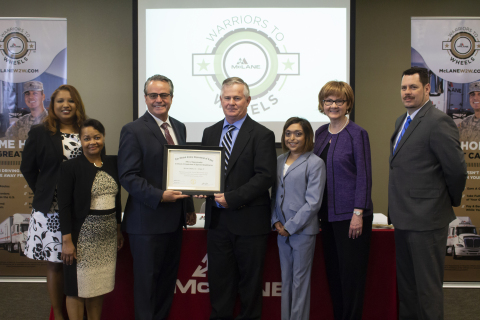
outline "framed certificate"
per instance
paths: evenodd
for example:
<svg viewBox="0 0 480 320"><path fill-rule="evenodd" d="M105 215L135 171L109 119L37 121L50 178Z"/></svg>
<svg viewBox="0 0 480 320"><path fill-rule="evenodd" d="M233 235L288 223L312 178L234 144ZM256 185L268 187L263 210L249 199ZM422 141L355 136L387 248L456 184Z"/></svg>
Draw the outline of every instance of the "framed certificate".
<svg viewBox="0 0 480 320"><path fill-rule="evenodd" d="M225 154L224 147L212 147L176 145L164 145L163 178L162 186L164 190L173 190L182 191L183 194L194 195L211 195L224 192L225 160Z"/></svg>

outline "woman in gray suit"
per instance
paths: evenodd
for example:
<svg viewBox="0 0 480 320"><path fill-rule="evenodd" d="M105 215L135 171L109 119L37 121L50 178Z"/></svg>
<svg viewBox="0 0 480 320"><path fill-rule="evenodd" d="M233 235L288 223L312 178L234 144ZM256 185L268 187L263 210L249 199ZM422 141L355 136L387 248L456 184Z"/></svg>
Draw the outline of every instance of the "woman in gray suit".
<svg viewBox="0 0 480 320"><path fill-rule="evenodd" d="M277 241L279 250L282 278L282 289L281 308L282 320L288 320L309 319L310 303L310 278L314 253L316 237L319 231L319 225L317 214L321 204L326 178L325 163L313 153L313 131L309 122L303 118L293 117L288 119L284 127L281 141L283 150L287 152L277 157L277 173L276 184L273 189L272 226L278 233Z"/></svg>

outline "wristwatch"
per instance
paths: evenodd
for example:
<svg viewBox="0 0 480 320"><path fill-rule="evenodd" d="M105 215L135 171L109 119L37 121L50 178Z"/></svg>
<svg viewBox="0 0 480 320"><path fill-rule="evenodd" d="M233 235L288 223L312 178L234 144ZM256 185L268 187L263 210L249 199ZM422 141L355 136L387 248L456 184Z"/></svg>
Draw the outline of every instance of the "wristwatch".
<svg viewBox="0 0 480 320"><path fill-rule="evenodd" d="M360 211L354 210L354 212L353 213L358 216L362 216L362 212Z"/></svg>

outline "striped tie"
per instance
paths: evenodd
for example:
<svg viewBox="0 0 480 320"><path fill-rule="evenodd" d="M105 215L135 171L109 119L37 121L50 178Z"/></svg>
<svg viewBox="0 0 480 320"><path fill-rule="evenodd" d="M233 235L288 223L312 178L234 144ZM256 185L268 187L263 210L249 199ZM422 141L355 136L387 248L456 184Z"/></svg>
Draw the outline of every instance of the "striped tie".
<svg viewBox="0 0 480 320"><path fill-rule="evenodd" d="M226 147L225 148L225 173L227 170L228 162L231 154L232 146L233 148L232 137L232 132L235 128L235 126L234 125L230 125L229 124L228 129L224 136L222 140L222 146Z"/></svg>

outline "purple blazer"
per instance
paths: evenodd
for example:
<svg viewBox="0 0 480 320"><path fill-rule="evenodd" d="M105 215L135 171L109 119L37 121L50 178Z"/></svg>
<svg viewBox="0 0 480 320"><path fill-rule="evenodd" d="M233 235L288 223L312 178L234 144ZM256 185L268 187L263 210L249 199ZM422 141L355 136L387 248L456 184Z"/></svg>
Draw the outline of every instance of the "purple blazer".
<svg viewBox="0 0 480 320"><path fill-rule="evenodd" d="M327 175L326 184L328 195L328 216L330 222L348 220L352 218L354 208L363 209L363 215L366 216L373 214L373 206L371 198L372 181L371 156L368 134L365 130L353 122L351 120L346 127L338 134L331 134L328 130L328 124L322 126L315 132L315 138L314 153L319 157L329 141L331 140L331 144L328 152L326 166Z"/></svg>

